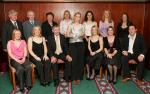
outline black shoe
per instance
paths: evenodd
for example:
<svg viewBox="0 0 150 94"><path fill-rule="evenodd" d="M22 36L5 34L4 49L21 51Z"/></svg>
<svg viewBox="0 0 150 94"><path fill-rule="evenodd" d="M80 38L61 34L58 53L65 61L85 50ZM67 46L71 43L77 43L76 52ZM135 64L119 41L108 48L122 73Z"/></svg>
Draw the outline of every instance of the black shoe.
<svg viewBox="0 0 150 94"><path fill-rule="evenodd" d="M57 87L59 85L59 81L54 81L54 87Z"/></svg>
<svg viewBox="0 0 150 94"><path fill-rule="evenodd" d="M41 83L42 86L45 87L46 87L46 84L45 83Z"/></svg>
<svg viewBox="0 0 150 94"><path fill-rule="evenodd" d="M50 86L51 82L47 82L46 85L49 86Z"/></svg>
<svg viewBox="0 0 150 94"><path fill-rule="evenodd" d="M114 81L113 80L113 84L116 84L118 82Z"/></svg>
<svg viewBox="0 0 150 94"><path fill-rule="evenodd" d="M109 84L110 83L114 82L112 80L108 80Z"/></svg>

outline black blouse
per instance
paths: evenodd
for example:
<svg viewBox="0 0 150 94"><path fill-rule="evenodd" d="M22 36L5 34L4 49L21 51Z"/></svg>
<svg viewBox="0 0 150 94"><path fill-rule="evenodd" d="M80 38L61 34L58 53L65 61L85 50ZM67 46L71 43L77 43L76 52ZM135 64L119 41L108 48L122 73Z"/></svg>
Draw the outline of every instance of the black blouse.
<svg viewBox="0 0 150 94"><path fill-rule="evenodd" d="M115 50L119 51L120 49L120 42L118 38L116 37L115 36L114 41L112 45L110 45L110 43L108 41L108 37L104 37L106 38L103 38L104 44L104 48L108 48L106 49L109 50L110 53L113 53L114 49Z"/></svg>

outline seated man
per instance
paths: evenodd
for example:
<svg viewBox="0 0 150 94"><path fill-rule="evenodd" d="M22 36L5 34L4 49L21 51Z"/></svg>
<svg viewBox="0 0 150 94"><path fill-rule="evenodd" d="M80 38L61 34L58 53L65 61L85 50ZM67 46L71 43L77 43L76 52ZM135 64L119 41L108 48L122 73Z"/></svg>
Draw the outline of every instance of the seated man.
<svg viewBox="0 0 150 94"><path fill-rule="evenodd" d="M54 26L52 30L53 32L52 36L48 37L48 41L49 53L51 60L53 72L54 86L58 86L59 82L58 68L58 64L57 64L59 59L63 60L66 64L65 63L65 67L67 63L68 64L72 61L72 59L68 54L67 56L68 50L68 46L67 48L66 40L64 36L60 34L60 29L58 25L57 25L55 26ZM65 72L69 72L64 74L70 74L69 73L70 71L69 70ZM68 65L66 66L70 67ZM69 69L71 68L67 68ZM68 75L64 75L66 76Z"/></svg>
<svg viewBox="0 0 150 94"><path fill-rule="evenodd" d="M122 61L122 66L123 78L122 82L127 82L125 81L130 80L130 71L128 61L132 59L134 59L137 63L137 80L138 78L137 82L138 84L142 84L141 83L143 77L144 63L144 62L146 51L146 46L144 40L142 36L136 33L137 32L137 28L133 25L130 25L129 28L129 33L128 37L127 37L122 41L124 41L123 44L124 42L122 49L122 53L123 55L121 59Z"/></svg>

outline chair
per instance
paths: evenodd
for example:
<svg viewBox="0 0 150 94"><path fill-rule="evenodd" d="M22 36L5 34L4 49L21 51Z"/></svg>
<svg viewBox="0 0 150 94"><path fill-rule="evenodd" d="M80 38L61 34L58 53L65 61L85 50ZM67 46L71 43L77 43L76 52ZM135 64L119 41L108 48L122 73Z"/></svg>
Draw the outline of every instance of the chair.
<svg viewBox="0 0 150 94"><path fill-rule="evenodd" d="M13 90L16 91L16 76L15 78L16 69L15 68L11 66L10 61L10 57L8 57L9 65L10 79L13 85ZM31 64L32 68L32 84L36 83L35 82L35 76L34 72L35 72L34 68L37 67L33 64Z"/></svg>
<svg viewBox="0 0 150 94"><path fill-rule="evenodd" d="M105 68L102 66L100 68L100 79L102 79L104 75L105 77L106 75L106 80L107 78L107 73L108 75L107 68L103 69Z"/></svg>
<svg viewBox="0 0 150 94"><path fill-rule="evenodd" d="M133 59L132 59L128 61L128 64L131 65L136 65L138 63ZM131 73L136 74L137 71L137 67L135 71L131 71Z"/></svg>

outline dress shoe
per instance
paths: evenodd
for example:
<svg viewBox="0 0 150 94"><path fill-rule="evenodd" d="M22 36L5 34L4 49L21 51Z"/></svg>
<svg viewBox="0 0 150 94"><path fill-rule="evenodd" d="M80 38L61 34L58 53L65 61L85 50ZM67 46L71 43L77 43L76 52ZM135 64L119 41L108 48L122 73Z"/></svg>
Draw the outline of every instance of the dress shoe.
<svg viewBox="0 0 150 94"><path fill-rule="evenodd" d="M117 82L115 81L113 81L114 86Z"/></svg>
<svg viewBox="0 0 150 94"><path fill-rule="evenodd" d="M57 87L59 85L59 81L54 81L54 87Z"/></svg>
<svg viewBox="0 0 150 94"><path fill-rule="evenodd" d="M41 86L46 87L46 84L45 83L41 83Z"/></svg>
<svg viewBox="0 0 150 94"><path fill-rule="evenodd" d="M46 85L49 86L50 86L51 82L47 82Z"/></svg>
<svg viewBox="0 0 150 94"><path fill-rule="evenodd" d="M130 80L132 78L126 78L121 81L124 83Z"/></svg>

